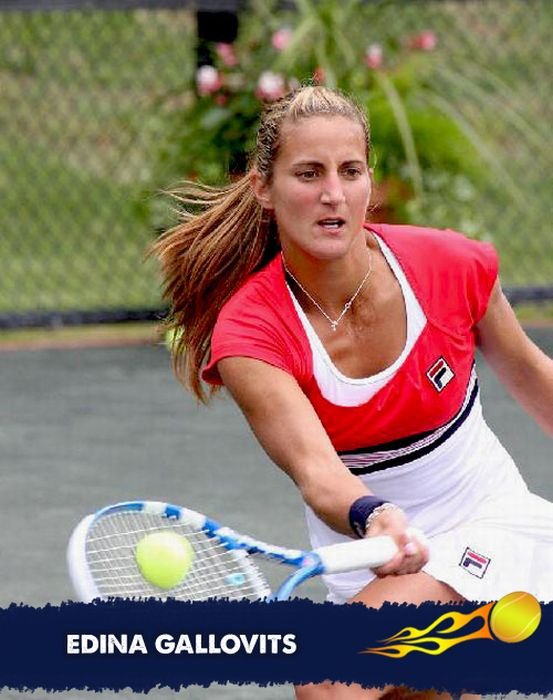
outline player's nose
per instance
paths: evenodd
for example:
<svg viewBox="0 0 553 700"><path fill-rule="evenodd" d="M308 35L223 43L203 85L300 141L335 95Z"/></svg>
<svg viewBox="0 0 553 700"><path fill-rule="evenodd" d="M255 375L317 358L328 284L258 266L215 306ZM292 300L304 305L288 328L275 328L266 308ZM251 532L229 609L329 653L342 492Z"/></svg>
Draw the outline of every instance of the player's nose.
<svg viewBox="0 0 553 700"><path fill-rule="evenodd" d="M321 203L325 204L334 205L340 204L344 201L345 197L343 185L339 176L337 173L329 173L322 182L321 197Z"/></svg>

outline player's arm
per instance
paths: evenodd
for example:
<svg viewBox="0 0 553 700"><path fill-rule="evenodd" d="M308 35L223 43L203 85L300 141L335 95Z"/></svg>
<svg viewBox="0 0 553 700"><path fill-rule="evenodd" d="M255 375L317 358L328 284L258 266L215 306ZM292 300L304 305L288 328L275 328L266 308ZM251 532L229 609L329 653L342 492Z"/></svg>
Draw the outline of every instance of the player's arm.
<svg viewBox="0 0 553 700"><path fill-rule="evenodd" d="M285 372L263 362L249 358L233 357L220 360L218 369L225 385L243 412L259 442L272 460L290 476L299 489L304 500L322 520L335 530L350 536L349 510L353 502L371 492L343 465L312 406L293 377ZM375 519L369 534L390 534L403 551L387 567L383 567L378 573L409 573L419 570L427 559L428 553L425 546L419 542L415 548L407 532L407 520L401 510L386 510Z"/></svg>
<svg viewBox="0 0 553 700"><path fill-rule="evenodd" d="M477 342L486 359L506 388L518 402L537 422L548 434L553 435L553 360L532 342L520 325L509 303L503 293L498 279L494 286L486 313L477 326Z"/></svg>

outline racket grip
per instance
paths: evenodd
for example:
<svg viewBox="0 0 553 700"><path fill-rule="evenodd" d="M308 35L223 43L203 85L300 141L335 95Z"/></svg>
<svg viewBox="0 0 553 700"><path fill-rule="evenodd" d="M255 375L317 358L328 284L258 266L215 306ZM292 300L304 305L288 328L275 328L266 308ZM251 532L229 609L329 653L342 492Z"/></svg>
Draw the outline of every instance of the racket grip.
<svg viewBox="0 0 553 700"><path fill-rule="evenodd" d="M377 536L373 537L325 546L312 550L320 557L325 573L343 573L349 571L366 568L376 568L389 562L396 554L398 549L392 537L387 536Z"/></svg>

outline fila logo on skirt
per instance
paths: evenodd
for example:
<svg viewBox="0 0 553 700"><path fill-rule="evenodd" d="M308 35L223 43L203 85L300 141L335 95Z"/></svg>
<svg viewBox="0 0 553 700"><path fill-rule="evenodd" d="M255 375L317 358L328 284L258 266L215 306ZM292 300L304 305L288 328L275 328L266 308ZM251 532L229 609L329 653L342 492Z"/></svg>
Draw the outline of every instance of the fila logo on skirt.
<svg viewBox="0 0 553 700"><path fill-rule="evenodd" d="M456 376L443 357L440 357L428 371L426 375L437 391L441 392L449 382Z"/></svg>
<svg viewBox="0 0 553 700"><path fill-rule="evenodd" d="M468 547L467 547L464 552L459 565L469 573L479 578L483 578L489 565L491 560L483 555L477 553Z"/></svg>

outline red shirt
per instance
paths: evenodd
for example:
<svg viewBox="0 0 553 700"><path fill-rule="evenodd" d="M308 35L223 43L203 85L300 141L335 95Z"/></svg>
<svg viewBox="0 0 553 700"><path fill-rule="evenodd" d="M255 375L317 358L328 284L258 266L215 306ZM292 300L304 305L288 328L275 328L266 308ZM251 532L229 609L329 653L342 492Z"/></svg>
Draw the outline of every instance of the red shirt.
<svg viewBox="0 0 553 700"><path fill-rule="evenodd" d="M261 270L250 277L221 310L212 335L210 360L202 373L203 380L216 384L222 383L216 365L223 357L238 356L261 360L293 375L313 406L337 451L351 450L390 442L436 429L451 420L459 410L466 395L475 353L475 326L485 313L498 270L497 254L490 244L474 241L452 231L406 226L371 224L366 227L381 237L396 257L426 317L426 325L411 351L393 378L368 401L356 406L336 406L323 397L313 374L312 350L287 288L281 258L277 256ZM445 363L448 382L442 388L430 370Z"/></svg>

